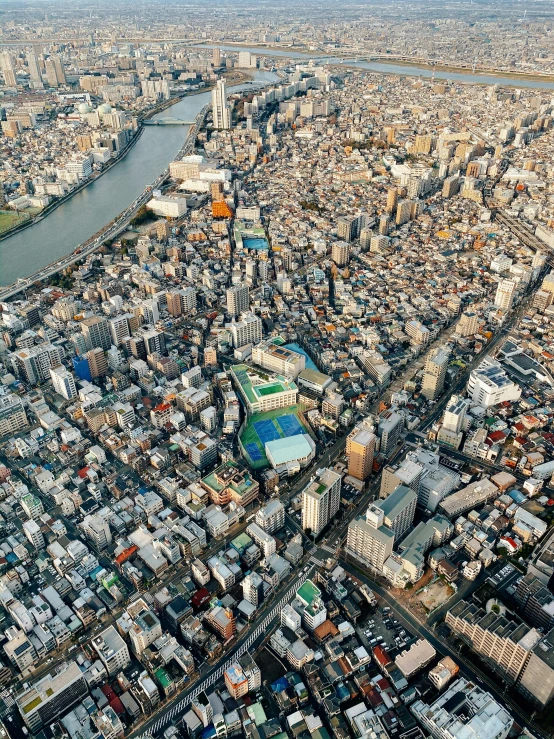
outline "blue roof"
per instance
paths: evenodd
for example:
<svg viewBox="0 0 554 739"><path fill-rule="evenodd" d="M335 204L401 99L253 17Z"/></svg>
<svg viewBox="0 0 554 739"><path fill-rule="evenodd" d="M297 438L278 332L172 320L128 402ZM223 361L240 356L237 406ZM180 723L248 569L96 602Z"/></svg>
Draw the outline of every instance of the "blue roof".
<svg viewBox="0 0 554 739"><path fill-rule="evenodd" d="M286 689L290 686L289 682L284 676L273 683L270 687L273 692L276 693Z"/></svg>

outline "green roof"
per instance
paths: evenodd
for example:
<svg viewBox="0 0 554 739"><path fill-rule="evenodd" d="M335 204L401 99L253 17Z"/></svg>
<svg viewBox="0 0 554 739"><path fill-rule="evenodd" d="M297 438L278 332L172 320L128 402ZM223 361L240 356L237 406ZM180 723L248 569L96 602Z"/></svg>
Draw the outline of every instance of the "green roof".
<svg viewBox="0 0 554 739"><path fill-rule="evenodd" d="M154 672L155 676L157 680L163 689L165 689L171 685L173 681L172 680L164 668L160 668Z"/></svg>
<svg viewBox="0 0 554 739"><path fill-rule="evenodd" d="M25 714L27 714L35 708L42 703L42 698L38 694L34 699L24 706L22 707Z"/></svg>
<svg viewBox="0 0 554 739"><path fill-rule="evenodd" d="M317 587L312 581L308 579L303 584L297 591L297 596L306 603L310 605L315 599L321 597L321 591Z"/></svg>

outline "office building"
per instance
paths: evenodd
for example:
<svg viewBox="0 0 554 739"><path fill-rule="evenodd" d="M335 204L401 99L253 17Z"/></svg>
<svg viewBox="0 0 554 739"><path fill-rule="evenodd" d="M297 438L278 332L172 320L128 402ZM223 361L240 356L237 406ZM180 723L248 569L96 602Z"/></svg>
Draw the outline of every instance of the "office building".
<svg viewBox="0 0 554 739"><path fill-rule="evenodd" d="M128 648L125 642L113 626L109 627L93 638L90 643L92 648L96 653L104 666L109 677L113 677L126 668L130 662L130 656Z"/></svg>
<svg viewBox="0 0 554 739"><path fill-rule="evenodd" d="M227 100L225 80L221 79L217 81L215 88L212 91L212 107L213 127L216 129L229 129L231 126L231 110Z"/></svg>
<svg viewBox="0 0 554 739"><path fill-rule="evenodd" d="M262 320L252 312L244 312L238 321L234 320L225 326L231 337L233 347L237 348L245 346L249 344L257 344L262 338ZM255 355L259 358L263 351L258 353ZM253 360L259 364L260 362Z"/></svg>
<svg viewBox="0 0 554 739"><path fill-rule="evenodd" d="M385 457L389 457L397 445L403 425L403 419L401 415L393 411L386 411L381 417L378 426L378 432L377 434L380 439L380 452Z"/></svg>
<svg viewBox="0 0 554 739"><path fill-rule="evenodd" d="M309 529L314 538L324 529L337 512L340 504L341 476L337 473L327 468L317 470L315 477L304 489L302 493L302 527L305 531Z"/></svg>
<svg viewBox="0 0 554 739"><path fill-rule="evenodd" d="M249 310L249 288L245 285L234 285L226 290L226 304L228 313L233 316L237 316L242 313Z"/></svg>
<svg viewBox="0 0 554 739"><path fill-rule="evenodd" d="M27 689L17 695L15 701L24 722L30 731L35 734L44 726L48 726L69 711L71 707L80 701L88 695L88 688L84 675L75 661L66 664L56 672L46 676Z"/></svg>
<svg viewBox="0 0 554 739"><path fill-rule="evenodd" d="M502 279L498 284L494 302L495 306L500 310L505 313L509 312L513 304L517 284L514 280L508 279Z"/></svg>
<svg viewBox="0 0 554 739"><path fill-rule="evenodd" d="M101 348L107 351L111 346L112 342L110 332L110 327L106 318L98 316L87 318L81 322L81 329L85 339L87 349Z"/></svg>
<svg viewBox="0 0 554 739"><path fill-rule="evenodd" d="M14 394L9 393L4 395L0 395L0 437L13 435L28 425L26 414L24 408L22 399L18 396Z"/></svg>
<svg viewBox="0 0 554 739"><path fill-rule="evenodd" d="M418 721L434 739L499 739L506 739L514 722L507 710L494 700L492 696L476 684L470 682L464 678L459 678L430 705L418 700L411 705L410 709Z"/></svg>
<svg viewBox="0 0 554 739"><path fill-rule="evenodd" d="M521 387L509 379L505 371L497 360L487 356L476 370L472 370L468 383L468 395L474 403L486 409L506 401L517 401L521 396Z"/></svg>
<svg viewBox="0 0 554 739"><path fill-rule="evenodd" d="M434 400L441 394L446 376L450 354L448 350L444 347L439 347L432 350L426 358L422 387L422 395L429 400Z"/></svg>
<svg viewBox="0 0 554 739"><path fill-rule="evenodd" d="M376 442L376 436L369 428L360 423L347 437L346 448L346 452L348 460L348 474L353 477L361 481L366 481L371 473L373 466L373 460Z"/></svg>
<svg viewBox="0 0 554 739"><path fill-rule="evenodd" d="M384 511L372 504L367 510L365 517L359 516L349 523L348 529L346 551L375 572L382 573L384 564L392 553L394 542L394 532L384 525Z"/></svg>
<svg viewBox="0 0 554 739"><path fill-rule="evenodd" d="M59 366L50 369L50 374L53 386L55 392L59 394L67 400L70 400L77 396L75 380L72 374L62 365L57 365Z"/></svg>
<svg viewBox="0 0 554 739"><path fill-rule="evenodd" d="M59 56L58 55L54 55L45 61L45 67L46 75L49 87L56 88L66 84L66 79L63 65Z"/></svg>

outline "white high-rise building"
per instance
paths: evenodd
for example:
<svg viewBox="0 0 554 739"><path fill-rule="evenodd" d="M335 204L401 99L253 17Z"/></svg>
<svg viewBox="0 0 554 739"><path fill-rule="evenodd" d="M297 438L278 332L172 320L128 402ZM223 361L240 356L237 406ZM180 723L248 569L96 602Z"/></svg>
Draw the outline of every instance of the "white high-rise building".
<svg viewBox="0 0 554 739"><path fill-rule="evenodd" d="M315 478L305 487L302 493L302 526L304 530L310 529L313 535L317 536L325 527L337 512L340 504L341 475L326 467L317 471Z"/></svg>
<svg viewBox="0 0 554 739"><path fill-rule="evenodd" d="M472 401L485 409L505 401L511 402L519 399L521 395L521 387L509 378L499 362L488 355L479 366L479 367L471 372L468 384L467 392Z"/></svg>
<svg viewBox="0 0 554 739"><path fill-rule="evenodd" d="M226 290L226 300L227 310L231 315L236 316L249 309L249 288L245 285L234 285Z"/></svg>
<svg viewBox="0 0 554 739"><path fill-rule="evenodd" d="M225 80L221 79L217 81L215 88L212 91L212 106L213 126L217 129L229 129L231 126L231 111L227 100Z"/></svg>
<svg viewBox="0 0 554 739"><path fill-rule="evenodd" d="M241 347L250 344L257 344L262 338L262 324L261 319L252 312L242 314L240 321L234 321L230 324L226 324L226 328L231 335L232 339L233 347Z"/></svg>
<svg viewBox="0 0 554 739"><path fill-rule="evenodd" d="M504 312L508 312L511 308L513 303L516 287L516 281L508 279L504 279L499 282L494 302L496 307Z"/></svg>
<svg viewBox="0 0 554 739"><path fill-rule="evenodd" d="M434 400L439 396L442 391L447 371L450 354L449 350L445 347L441 346L432 350L426 358L425 368L422 385L422 395L429 400Z"/></svg>
<svg viewBox="0 0 554 739"><path fill-rule="evenodd" d="M50 369L50 375L55 392L59 394L67 400L70 400L77 396L75 380L72 374L63 365L59 365Z"/></svg>

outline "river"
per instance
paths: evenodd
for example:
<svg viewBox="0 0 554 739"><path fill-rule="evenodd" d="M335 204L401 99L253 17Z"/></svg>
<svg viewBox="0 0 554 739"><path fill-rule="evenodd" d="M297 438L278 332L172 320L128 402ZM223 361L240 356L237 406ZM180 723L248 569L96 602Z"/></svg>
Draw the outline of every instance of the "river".
<svg viewBox="0 0 554 739"><path fill-rule="evenodd" d="M204 44L195 48L220 48L221 50L233 52L248 51L258 56L277 57L286 57L297 60L311 60L332 64L344 64L349 66L380 73L430 78L434 75L435 79L446 79L458 82L491 85L495 84L525 88L554 89L554 82L538 78L530 79L506 76L500 72L498 75L466 72L451 72L430 67L421 67L391 63L354 61L334 56L296 52L279 49L265 49L261 47L255 47L209 44Z"/></svg>
<svg viewBox="0 0 554 739"><path fill-rule="evenodd" d="M61 205L41 221L0 242L0 285L7 285L33 273L73 251L78 244L84 242L120 213L168 166L180 149L186 137L189 126L146 126L141 136L125 157L102 176ZM174 105L158 114L154 118L173 117L192 121L203 106L211 100L211 91L185 97ZM254 82L269 84L278 81L279 77L271 72L260 70L253 74ZM252 89L253 85L242 84L228 88L229 90Z"/></svg>

